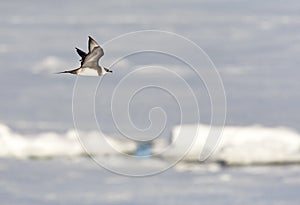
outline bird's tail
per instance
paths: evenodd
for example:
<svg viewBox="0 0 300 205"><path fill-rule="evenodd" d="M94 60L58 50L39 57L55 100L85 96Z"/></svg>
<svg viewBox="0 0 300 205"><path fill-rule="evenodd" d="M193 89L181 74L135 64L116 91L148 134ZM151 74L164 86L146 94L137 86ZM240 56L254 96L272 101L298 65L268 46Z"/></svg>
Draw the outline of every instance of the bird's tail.
<svg viewBox="0 0 300 205"><path fill-rule="evenodd" d="M78 69L73 69L75 70L69 70L55 73L53 74L59 74L68 73L73 74L77 74Z"/></svg>

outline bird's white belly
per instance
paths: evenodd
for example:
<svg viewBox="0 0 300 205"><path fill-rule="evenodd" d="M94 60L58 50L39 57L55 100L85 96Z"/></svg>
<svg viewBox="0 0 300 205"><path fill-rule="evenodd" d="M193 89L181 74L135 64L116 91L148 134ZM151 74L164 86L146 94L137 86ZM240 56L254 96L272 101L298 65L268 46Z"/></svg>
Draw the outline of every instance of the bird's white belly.
<svg viewBox="0 0 300 205"><path fill-rule="evenodd" d="M99 73L96 69L84 68L78 73L78 75L89 76L99 76L100 72Z"/></svg>

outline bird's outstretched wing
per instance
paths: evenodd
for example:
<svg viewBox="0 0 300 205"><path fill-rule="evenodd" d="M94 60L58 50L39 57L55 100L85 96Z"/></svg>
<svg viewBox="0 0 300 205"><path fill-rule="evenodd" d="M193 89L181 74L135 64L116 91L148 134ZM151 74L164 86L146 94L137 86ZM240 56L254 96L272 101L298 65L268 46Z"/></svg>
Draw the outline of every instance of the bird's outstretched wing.
<svg viewBox="0 0 300 205"><path fill-rule="evenodd" d="M82 66L85 59L88 54L86 53L80 49L76 47L76 49L75 47L76 51L81 58L80 62L81 60L81 66Z"/></svg>
<svg viewBox="0 0 300 205"><path fill-rule="evenodd" d="M76 51L80 57L81 56L83 58L85 58L87 54L87 53L76 47L76 49L75 47Z"/></svg>
<svg viewBox="0 0 300 205"><path fill-rule="evenodd" d="M100 58L104 55L103 53L103 49L99 46L95 47L94 47L92 51L88 53L88 54L85 58L82 64L82 68L83 67L95 68L98 67L98 62Z"/></svg>
<svg viewBox="0 0 300 205"><path fill-rule="evenodd" d="M100 46L91 36L87 36L89 37L88 44L89 53L93 51L94 48L99 46L100 48ZM104 56L104 53L103 54Z"/></svg>

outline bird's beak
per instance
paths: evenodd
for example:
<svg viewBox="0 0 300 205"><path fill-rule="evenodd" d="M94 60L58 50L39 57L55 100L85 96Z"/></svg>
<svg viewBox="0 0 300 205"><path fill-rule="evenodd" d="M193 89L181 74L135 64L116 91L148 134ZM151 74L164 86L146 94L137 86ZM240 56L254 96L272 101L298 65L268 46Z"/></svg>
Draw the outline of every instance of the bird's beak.
<svg viewBox="0 0 300 205"><path fill-rule="evenodd" d="M112 73L114 71L110 70L108 72Z"/></svg>

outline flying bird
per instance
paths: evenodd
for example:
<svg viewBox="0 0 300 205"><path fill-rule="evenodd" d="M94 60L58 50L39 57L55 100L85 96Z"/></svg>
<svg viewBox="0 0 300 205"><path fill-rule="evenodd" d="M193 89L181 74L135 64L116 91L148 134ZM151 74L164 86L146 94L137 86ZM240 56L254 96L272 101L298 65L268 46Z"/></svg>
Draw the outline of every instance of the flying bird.
<svg viewBox="0 0 300 205"><path fill-rule="evenodd" d="M77 69L60 72L58 74L64 73L68 73L77 75L94 76L102 76L108 73L112 73L112 71L107 68L100 66L98 62L100 58L104 55L104 51L103 50L97 42L90 36L89 35L88 46L88 53L87 53L76 47L77 48L75 48L78 54L81 58L81 66Z"/></svg>

